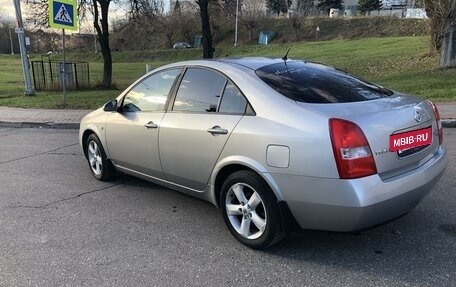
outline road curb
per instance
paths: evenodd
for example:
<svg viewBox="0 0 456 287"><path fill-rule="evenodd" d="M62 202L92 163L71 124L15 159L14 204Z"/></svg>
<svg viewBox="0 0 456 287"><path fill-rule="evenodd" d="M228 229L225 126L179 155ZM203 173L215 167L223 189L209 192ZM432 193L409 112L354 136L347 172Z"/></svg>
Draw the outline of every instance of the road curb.
<svg viewBox="0 0 456 287"><path fill-rule="evenodd" d="M13 128L21 128L22 124L21 122L12 122L0 121L0 127Z"/></svg>
<svg viewBox="0 0 456 287"><path fill-rule="evenodd" d="M46 122L42 123L32 122L14 122L0 121L0 127L15 128L32 128L53 129L79 129L80 123L62 123Z"/></svg>
<svg viewBox="0 0 456 287"><path fill-rule="evenodd" d="M442 127L445 128L456 128L456 120L454 119L444 119L446 120L442 120Z"/></svg>

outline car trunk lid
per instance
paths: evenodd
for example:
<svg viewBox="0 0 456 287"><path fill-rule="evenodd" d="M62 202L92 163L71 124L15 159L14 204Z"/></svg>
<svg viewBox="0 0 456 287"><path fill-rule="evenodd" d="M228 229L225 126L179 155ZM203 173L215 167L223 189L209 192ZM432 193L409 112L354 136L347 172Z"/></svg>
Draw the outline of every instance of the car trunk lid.
<svg viewBox="0 0 456 287"><path fill-rule="evenodd" d="M396 94L391 97L369 101L331 104L317 104L297 103L303 106L325 115L329 118L341 118L357 124L363 131L369 143L374 158L378 173L384 180L414 169L418 167L428 160L437 152L439 145L439 139L438 128L432 107L427 101L404 95ZM414 147L408 149L405 147Z"/></svg>

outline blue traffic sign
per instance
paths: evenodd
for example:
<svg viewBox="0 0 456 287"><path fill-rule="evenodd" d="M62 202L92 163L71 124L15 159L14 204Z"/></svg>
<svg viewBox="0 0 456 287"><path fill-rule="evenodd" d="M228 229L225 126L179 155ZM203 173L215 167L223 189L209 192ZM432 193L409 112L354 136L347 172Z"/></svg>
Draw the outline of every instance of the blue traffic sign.
<svg viewBox="0 0 456 287"><path fill-rule="evenodd" d="M60 28L64 29L77 30L77 15L76 2L68 0L50 0L49 7L50 7L49 22L51 27Z"/></svg>

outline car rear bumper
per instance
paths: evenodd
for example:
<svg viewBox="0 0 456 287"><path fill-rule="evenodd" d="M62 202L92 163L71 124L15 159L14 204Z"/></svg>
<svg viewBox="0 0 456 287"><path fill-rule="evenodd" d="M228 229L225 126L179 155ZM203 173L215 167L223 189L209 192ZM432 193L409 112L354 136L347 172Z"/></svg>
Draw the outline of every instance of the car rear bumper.
<svg viewBox="0 0 456 287"><path fill-rule="evenodd" d="M384 181L377 175L351 180L316 178L278 174L271 174L276 181L284 200L301 228L345 232L354 231L371 227L396 218L413 209L434 186L442 175L448 163L445 149L441 146L435 156L418 168Z"/></svg>

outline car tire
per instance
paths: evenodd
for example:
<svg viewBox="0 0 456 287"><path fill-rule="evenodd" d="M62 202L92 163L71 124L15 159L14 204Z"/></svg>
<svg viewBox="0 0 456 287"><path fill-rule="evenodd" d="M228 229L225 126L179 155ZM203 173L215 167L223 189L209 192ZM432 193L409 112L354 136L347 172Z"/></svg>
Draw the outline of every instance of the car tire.
<svg viewBox="0 0 456 287"><path fill-rule="evenodd" d="M104 181L111 179L115 175L115 170L111 162L107 157L102 145L99 139L94 133L88 136L86 143L86 152L87 158L91 172L94 177L99 180Z"/></svg>
<svg viewBox="0 0 456 287"><path fill-rule="evenodd" d="M282 224L277 199L269 186L262 177L253 171L243 170L234 173L227 177L222 186L220 200L220 205L223 218L229 230L237 240L249 247L255 249L262 249L270 246L281 240L285 236Z"/></svg>

